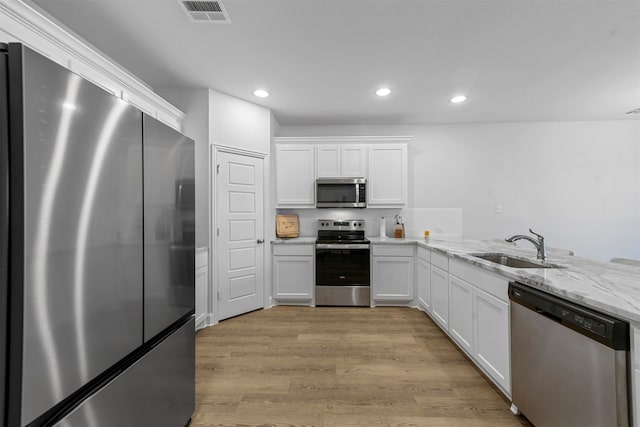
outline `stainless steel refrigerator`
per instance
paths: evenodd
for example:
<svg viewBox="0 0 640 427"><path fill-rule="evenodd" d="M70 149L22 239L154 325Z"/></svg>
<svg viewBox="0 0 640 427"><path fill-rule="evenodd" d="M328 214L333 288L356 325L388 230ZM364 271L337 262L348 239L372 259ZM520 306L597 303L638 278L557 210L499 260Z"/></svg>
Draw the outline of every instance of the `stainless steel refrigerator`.
<svg viewBox="0 0 640 427"><path fill-rule="evenodd" d="M21 44L0 44L0 379L0 413L3 426L187 426L194 409L194 241L194 156L193 141Z"/></svg>

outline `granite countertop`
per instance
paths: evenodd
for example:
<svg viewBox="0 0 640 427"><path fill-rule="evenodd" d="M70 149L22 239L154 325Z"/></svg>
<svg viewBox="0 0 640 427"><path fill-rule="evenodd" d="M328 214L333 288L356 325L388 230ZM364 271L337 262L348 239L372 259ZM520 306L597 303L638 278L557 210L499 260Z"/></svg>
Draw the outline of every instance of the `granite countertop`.
<svg viewBox="0 0 640 427"><path fill-rule="evenodd" d="M621 264L602 262L571 255L571 251L547 247L547 263L560 265L566 268L530 268L524 269L503 266L469 255L475 253L505 253L532 259L536 259L536 251L532 244L530 248L521 248L501 240L476 240L460 238L440 238L432 237L426 240L422 237L398 239L391 237L367 237L373 245L415 245L439 252L465 261L508 278L617 317L640 324L640 268ZM289 239L277 239L270 241L274 244L315 244L316 237L301 237Z"/></svg>
<svg viewBox="0 0 640 427"><path fill-rule="evenodd" d="M571 255L570 251L561 249L547 248L547 263L560 265L566 268L532 268L522 269L503 266L471 256L472 253L504 253L534 259L536 258L536 251L532 244L530 248L519 248L512 244L503 241L477 240L458 238L407 238L403 239L370 237L372 244L411 244L441 252L449 256L463 260L487 270L492 271L508 278L626 320L640 323L640 268L621 264L602 262Z"/></svg>
<svg viewBox="0 0 640 427"><path fill-rule="evenodd" d="M272 245L273 244L315 244L316 240L316 237L298 237L296 238L278 238L271 240Z"/></svg>

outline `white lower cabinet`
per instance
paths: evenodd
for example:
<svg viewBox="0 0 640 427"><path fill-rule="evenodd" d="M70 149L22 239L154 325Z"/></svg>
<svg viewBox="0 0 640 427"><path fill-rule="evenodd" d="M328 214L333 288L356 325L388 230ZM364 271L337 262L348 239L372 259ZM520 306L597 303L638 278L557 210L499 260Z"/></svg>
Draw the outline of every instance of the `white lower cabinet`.
<svg viewBox="0 0 640 427"><path fill-rule="evenodd" d="M509 304L479 289L473 288L473 310L475 315L474 338L474 359L495 382L509 395L511 394L510 363Z"/></svg>
<svg viewBox="0 0 640 427"><path fill-rule="evenodd" d="M449 333L462 349L469 354L473 354L474 333L473 310L473 286L463 280L451 275L449 277Z"/></svg>
<svg viewBox="0 0 640 427"><path fill-rule="evenodd" d="M449 286L448 273L442 269L433 264L431 266L431 311L432 317L445 331L449 331Z"/></svg>
<svg viewBox="0 0 640 427"><path fill-rule="evenodd" d="M372 268L371 281L373 305L409 305L414 299L414 255L415 247L411 245L373 245Z"/></svg>
<svg viewBox="0 0 640 427"><path fill-rule="evenodd" d="M196 330L207 326L208 306L208 286L208 250L199 250L196 255L195 260L195 322Z"/></svg>
<svg viewBox="0 0 640 427"><path fill-rule="evenodd" d="M450 290L449 335L470 355L472 359L494 382L507 396L511 397L510 358L510 343L508 285L508 280L502 276L489 272L460 259L451 258L449 264Z"/></svg>
<svg viewBox="0 0 640 427"><path fill-rule="evenodd" d="M273 245L273 275L274 297L278 302L289 304L311 305L314 298L314 246L311 244L285 244L281 245Z"/></svg>
<svg viewBox="0 0 640 427"><path fill-rule="evenodd" d="M630 395L629 403L631 406L630 410L633 422L629 425L640 427L640 325L631 322L630 327L630 341L631 347L630 364L629 368L631 371L630 375L631 381L630 388L627 390Z"/></svg>
<svg viewBox="0 0 640 427"><path fill-rule="evenodd" d="M420 308L426 312L431 313L431 265L429 261L430 260L429 251L423 248L418 248L417 269L416 267L417 278L417 283L418 303Z"/></svg>

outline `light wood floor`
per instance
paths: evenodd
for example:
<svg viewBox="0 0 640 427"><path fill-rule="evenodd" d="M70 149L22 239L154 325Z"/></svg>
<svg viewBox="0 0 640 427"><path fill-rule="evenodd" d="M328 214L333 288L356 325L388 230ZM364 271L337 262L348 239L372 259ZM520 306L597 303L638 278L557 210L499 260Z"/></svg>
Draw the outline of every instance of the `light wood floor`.
<svg viewBox="0 0 640 427"><path fill-rule="evenodd" d="M224 321L197 333L196 407L192 427L217 426L513 426L530 425L522 418L509 413L509 404L488 382L426 315L416 309L398 308L279 307L258 311Z"/></svg>

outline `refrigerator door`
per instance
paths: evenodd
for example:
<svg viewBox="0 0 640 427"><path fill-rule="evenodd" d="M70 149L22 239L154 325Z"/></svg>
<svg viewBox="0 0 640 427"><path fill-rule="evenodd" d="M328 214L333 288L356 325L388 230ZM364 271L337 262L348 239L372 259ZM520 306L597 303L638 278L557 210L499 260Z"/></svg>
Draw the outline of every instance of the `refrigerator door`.
<svg viewBox="0 0 640 427"><path fill-rule="evenodd" d="M138 426L161 427L182 427L187 425L195 409L195 326L193 316L177 330L105 387L80 405L76 410L54 425L58 427L125 427Z"/></svg>
<svg viewBox="0 0 640 427"><path fill-rule="evenodd" d="M11 305L13 315L22 310L22 323L9 345L11 352L21 352L21 365L13 357L7 372L22 372L20 384L13 383L9 396L10 426L27 424L142 344L142 226L141 113L126 103L34 52L17 44L9 44L9 85L13 102L22 104L21 108L11 108L12 130L10 140L12 192L21 194L12 199L11 292L22 297L22 305Z"/></svg>
<svg viewBox="0 0 640 427"><path fill-rule="evenodd" d="M144 114L143 120L144 211L144 332L145 342L187 314L194 310L195 284L195 209L194 150L193 141L162 123Z"/></svg>
<svg viewBox="0 0 640 427"><path fill-rule="evenodd" d="M8 151L8 114L7 59L7 54L4 46L0 45L0 420L4 420L5 414L6 362L6 348L8 313L7 301L8 279L9 209L9 174Z"/></svg>

